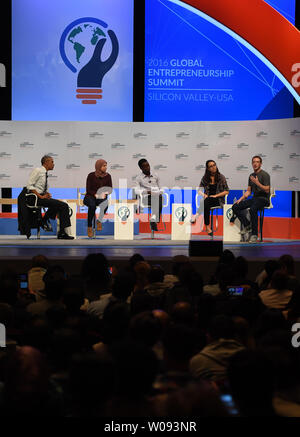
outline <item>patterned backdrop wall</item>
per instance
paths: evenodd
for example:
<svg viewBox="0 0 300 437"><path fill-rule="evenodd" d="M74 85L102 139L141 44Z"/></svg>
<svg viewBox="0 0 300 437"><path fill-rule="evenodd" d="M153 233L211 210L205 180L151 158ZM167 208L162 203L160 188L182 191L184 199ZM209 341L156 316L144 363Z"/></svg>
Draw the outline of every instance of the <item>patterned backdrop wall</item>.
<svg viewBox="0 0 300 437"><path fill-rule="evenodd" d="M84 187L87 174L93 170L95 161L100 158L108 160L108 170L112 176L114 188L126 185L131 188L139 171L137 163L140 158L148 158L153 171L159 174L162 187L175 188L196 188L204 172L206 159L215 159L220 171L226 176L230 189L244 189L247 185L249 174L252 170L251 157L257 154L263 158L263 167L271 176L271 184L276 190L300 191L300 118L279 120L220 122L144 123L74 122L40 122L4 121L0 122L0 187L23 187L32 169L40 165L40 157L48 153L55 159L55 167L49 176L50 187L65 188L75 188Z"/></svg>

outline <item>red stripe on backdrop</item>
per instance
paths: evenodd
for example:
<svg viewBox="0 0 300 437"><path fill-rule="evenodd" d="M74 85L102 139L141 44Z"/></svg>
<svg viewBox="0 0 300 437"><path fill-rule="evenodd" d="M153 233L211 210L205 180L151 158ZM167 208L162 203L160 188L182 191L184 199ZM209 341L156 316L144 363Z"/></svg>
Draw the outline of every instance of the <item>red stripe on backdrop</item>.
<svg viewBox="0 0 300 437"><path fill-rule="evenodd" d="M264 238L294 239L300 239L300 218L292 218L264 217L264 223L263 234ZM139 233L150 233L148 214L139 214L134 217L139 220ZM166 230L163 229L163 223L158 224L158 228L162 230L158 233L171 234L171 228L170 215L164 214L164 219L166 226ZM223 221L222 216L219 219L219 227L215 235L219 236L223 236ZM0 213L0 218L17 218L17 213ZM87 213L77 213L77 219L87 219ZM113 219L113 214L106 214L105 218ZM194 235L200 235L199 230L196 226ZM205 235L205 233L201 233L201 235Z"/></svg>
<svg viewBox="0 0 300 437"><path fill-rule="evenodd" d="M295 74L292 70L293 65L300 62L300 31L278 12L263 0L182 0L183 2L192 6L218 21L233 31L244 39L259 51L277 68L293 87L300 96L300 86L293 85L292 79Z"/></svg>

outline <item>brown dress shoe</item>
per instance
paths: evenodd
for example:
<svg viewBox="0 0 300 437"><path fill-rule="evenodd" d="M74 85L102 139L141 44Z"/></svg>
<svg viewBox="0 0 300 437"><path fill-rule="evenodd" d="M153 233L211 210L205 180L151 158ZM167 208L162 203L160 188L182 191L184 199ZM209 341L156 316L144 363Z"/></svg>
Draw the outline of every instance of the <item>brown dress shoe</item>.
<svg viewBox="0 0 300 437"><path fill-rule="evenodd" d="M92 227L88 227L87 230L87 234L89 238L93 238L93 228Z"/></svg>
<svg viewBox="0 0 300 437"><path fill-rule="evenodd" d="M97 220L96 221L96 227L97 231L101 231L102 229L102 225L101 221Z"/></svg>

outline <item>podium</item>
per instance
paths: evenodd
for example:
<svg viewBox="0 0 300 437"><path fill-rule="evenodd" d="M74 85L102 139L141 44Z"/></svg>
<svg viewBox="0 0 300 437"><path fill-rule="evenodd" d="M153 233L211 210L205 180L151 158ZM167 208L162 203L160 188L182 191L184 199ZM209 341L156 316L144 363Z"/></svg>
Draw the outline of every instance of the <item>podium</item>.
<svg viewBox="0 0 300 437"><path fill-rule="evenodd" d="M127 203L115 203L114 224L114 240L133 240L134 230L134 205Z"/></svg>
<svg viewBox="0 0 300 437"><path fill-rule="evenodd" d="M172 223L171 240L189 240L191 232L191 226L190 222L191 218L191 204L172 204Z"/></svg>
<svg viewBox="0 0 300 437"><path fill-rule="evenodd" d="M238 219L237 219L233 225L230 224L230 220L232 216L232 204L226 204L224 205L223 214L223 242L240 242L241 238L240 231L240 223Z"/></svg>
<svg viewBox="0 0 300 437"><path fill-rule="evenodd" d="M73 238L76 239L76 217L77 207L77 203L76 201L72 202L65 200L61 200L69 205L69 213L71 225L68 229L67 227L68 235L75 237ZM57 234L60 230L60 222L58 216L57 219Z"/></svg>

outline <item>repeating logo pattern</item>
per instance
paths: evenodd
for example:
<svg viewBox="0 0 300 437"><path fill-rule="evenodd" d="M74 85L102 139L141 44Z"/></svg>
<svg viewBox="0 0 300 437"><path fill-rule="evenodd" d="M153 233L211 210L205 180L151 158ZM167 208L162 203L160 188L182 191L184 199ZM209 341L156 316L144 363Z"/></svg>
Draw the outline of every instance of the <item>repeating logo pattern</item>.
<svg viewBox="0 0 300 437"><path fill-rule="evenodd" d="M0 153L1 169L0 186L23 187L33 168L40 166L40 159L45 154L49 154L54 158L55 168L49 174L51 188L85 188L87 175L94 170L94 165L97 159L105 159L108 164L108 172L112 175L113 185L116 189L121 179L126 180L128 188L134 187L136 175L140 173L138 162L141 158L147 159L151 166L151 171L158 174L161 186L170 190L197 189L205 170L205 162L209 159L215 160L221 173L227 178L231 190L240 190L247 186L249 174L252 172L251 159L256 154L262 156L264 169L271 175L271 183L275 190L300 190L300 140L300 119L296 119L233 122L206 122L176 123L142 123L54 122L38 122L0 121ZM263 132L268 135L257 137L258 132Z"/></svg>

